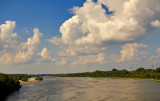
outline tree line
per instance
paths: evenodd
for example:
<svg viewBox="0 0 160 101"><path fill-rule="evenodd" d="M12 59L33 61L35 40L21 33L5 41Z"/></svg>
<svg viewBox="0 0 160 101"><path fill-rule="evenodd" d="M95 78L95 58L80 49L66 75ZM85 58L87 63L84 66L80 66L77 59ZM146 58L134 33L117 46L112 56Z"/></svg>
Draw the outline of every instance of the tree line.
<svg viewBox="0 0 160 101"><path fill-rule="evenodd" d="M58 77L114 77L129 78L134 78L149 79L153 79L160 80L160 67L159 67L155 69L145 69L142 67L141 67L137 69L132 71L128 71L125 69L121 70L115 69L110 70L112 71L103 71L97 70L93 72L76 73L60 74L54 74L51 76Z"/></svg>
<svg viewBox="0 0 160 101"><path fill-rule="evenodd" d="M8 95L17 90L21 88L21 86L19 80L26 81L28 81L28 76L25 74L6 74L0 73L0 101L2 101L6 99Z"/></svg>

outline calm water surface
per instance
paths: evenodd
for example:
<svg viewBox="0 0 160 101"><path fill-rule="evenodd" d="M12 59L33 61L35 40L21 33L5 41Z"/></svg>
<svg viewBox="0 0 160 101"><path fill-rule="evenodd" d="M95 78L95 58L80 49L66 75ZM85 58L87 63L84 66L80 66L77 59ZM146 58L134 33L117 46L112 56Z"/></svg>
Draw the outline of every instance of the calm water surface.
<svg viewBox="0 0 160 101"><path fill-rule="evenodd" d="M22 84L22 88L18 91L12 94L8 97L7 101L160 101L160 82L147 80L124 79L103 78L75 78L69 77L71 78L54 78L57 80L51 81L45 81Z"/></svg>

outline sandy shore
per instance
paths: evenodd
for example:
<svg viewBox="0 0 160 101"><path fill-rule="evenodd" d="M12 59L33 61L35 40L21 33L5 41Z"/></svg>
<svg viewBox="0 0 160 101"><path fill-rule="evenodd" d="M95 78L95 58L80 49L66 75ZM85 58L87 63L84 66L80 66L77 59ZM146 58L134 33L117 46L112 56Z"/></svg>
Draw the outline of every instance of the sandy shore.
<svg viewBox="0 0 160 101"><path fill-rule="evenodd" d="M18 81L22 84L25 83L38 82L40 80L35 80L35 78L28 78L28 81L24 81L20 80ZM45 80L50 81L55 80L57 79L42 79Z"/></svg>
<svg viewBox="0 0 160 101"><path fill-rule="evenodd" d="M55 80L57 79L43 79L49 81Z"/></svg>

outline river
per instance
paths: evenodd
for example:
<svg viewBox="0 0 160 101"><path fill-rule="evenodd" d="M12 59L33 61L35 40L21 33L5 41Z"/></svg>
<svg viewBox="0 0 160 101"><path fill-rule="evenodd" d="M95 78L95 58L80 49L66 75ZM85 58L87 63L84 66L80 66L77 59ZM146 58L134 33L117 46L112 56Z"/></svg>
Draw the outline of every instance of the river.
<svg viewBox="0 0 160 101"><path fill-rule="evenodd" d="M22 88L18 91L15 92L10 95L6 101L160 101L160 82L156 81L148 80L126 79L110 78L79 78L69 77L63 78L57 77L56 80L50 81L44 81L22 84Z"/></svg>

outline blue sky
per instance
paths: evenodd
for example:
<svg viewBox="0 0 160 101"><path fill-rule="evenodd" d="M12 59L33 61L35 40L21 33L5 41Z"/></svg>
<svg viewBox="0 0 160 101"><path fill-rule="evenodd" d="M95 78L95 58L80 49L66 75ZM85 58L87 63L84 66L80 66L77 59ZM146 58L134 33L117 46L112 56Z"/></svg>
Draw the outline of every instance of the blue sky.
<svg viewBox="0 0 160 101"><path fill-rule="evenodd" d="M129 70L132 65L135 69L141 66L149 69L152 65L159 66L160 58L160 43L159 39L160 35L160 10L159 6L160 2L159 0L153 0L152 2L148 0L132 0L122 0L118 1L114 0L113 1L107 0L44 0L0 0L0 20L1 30L6 29L2 32L0 32L0 59L1 61L0 72L11 73L55 73L78 72L100 70L109 70L113 68ZM4 22L8 20L8 23Z"/></svg>
<svg viewBox="0 0 160 101"><path fill-rule="evenodd" d="M85 0L62 0L46 0L48 1L42 0L16 0L12 1L8 0L1 0L0 7L1 5L0 13L1 11L0 20L0 24L2 24L7 20L17 21L16 22L16 26L15 32L19 32L18 33L22 38L21 42L22 41L26 41L28 37L31 37L33 33L33 28L37 28L41 29L41 33L42 31L44 35L43 38L43 42L40 47L41 48L45 46L48 46L53 49L50 45L49 43L46 43L45 39L52 38L50 37L57 36L61 36L60 32L59 34L59 29L62 23L66 20L70 18L73 14L70 13L70 9L74 7L75 6L82 6L85 1ZM28 35L27 33L26 35L26 31L29 31Z"/></svg>
<svg viewBox="0 0 160 101"><path fill-rule="evenodd" d="M16 30L17 32L21 32L21 30L24 34L23 29L27 29L30 30L36 27L40 29L41 29L42 32L45 32L45 37L50 37L54 35L60 36L59 35L59 28L63 22L73 16L72 15L69 11L73 6L82 6L85 1L85 0L63 0L46 0L48 1L42 0L13 0L15 1L7 0L1 0L0 6L1 6L0 12L1 12L0 18L0 22L1 24L5 22L3 21L10 20L16 21L17 25L17 29Z"/></svg>

